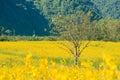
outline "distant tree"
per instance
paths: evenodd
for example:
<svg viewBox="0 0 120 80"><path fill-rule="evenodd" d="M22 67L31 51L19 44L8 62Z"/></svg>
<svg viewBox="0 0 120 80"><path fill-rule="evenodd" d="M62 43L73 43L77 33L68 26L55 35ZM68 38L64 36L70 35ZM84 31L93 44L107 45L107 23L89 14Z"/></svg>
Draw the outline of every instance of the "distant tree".
<svg viewBox="0 0 120 80"><path fill-rule="evenodd" d="M33 31L33 35L31 36L35 37L36 36L35 31L34 29Z"/></svg>
<svg viewBox="0 0 120 80"><path fill-rule="evenodd" d="M9 29L8 28L5 32L9 37L12 33L13 32Z"/></svg>
<svg viewBox="0 0 120 80"><path fill-rule="evenodd" d="M52 21L55 25L55 27L53 27L52 32L56 33L63 37L66 41L70 42L71 45L70 45L66 43L60 43L65 46L74 57L74 64L77 65L78 61L79 58L81 54L88 46L90 42L90 40L94 38L95 36L95 22L90 22L90 19L91 13L84 14L86 13L82 12L78 12L75 14L68 15L66 16L62 16L60 15L53 18ZM86 42L83 40L87 40Z"/></svg>
<svg viewBox="0 0 120 80"><path fill-rule="evenodd" d="M0 37L2 34L3 26L0 26Z"/></svg>
<svg viewBox="0 0 120 80"><path fill-rule="evenodd" d="M16 32L14 28L13 30L13 36L17 35L16 34Z"/></svg>

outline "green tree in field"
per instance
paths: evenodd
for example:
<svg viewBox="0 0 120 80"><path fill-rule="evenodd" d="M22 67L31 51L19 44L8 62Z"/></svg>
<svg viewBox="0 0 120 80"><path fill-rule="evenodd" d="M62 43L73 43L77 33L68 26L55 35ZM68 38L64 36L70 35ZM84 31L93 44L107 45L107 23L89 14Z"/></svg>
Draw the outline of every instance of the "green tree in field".
<svg viewBox="0 0 120 80"><path fill-rule="evenodd" d="M89 44L91 39L93 39L93 38L95 35L95 22L91 22L90 19L91 13L84 14L86 13L82 12L76 12L78 13L68 15L66 16L62 16L60 15L53 18L52 21L54 23L55 27L53 27L52 32L54 32L58 34L63 37L66 41L70 42L71 45L70 45L66 42L67 43L62 43L69 51L74 57L74 64L77 65L78 61L79 58L82 52L87 48ZM84 41L87 40L86 42Z"/></svg>

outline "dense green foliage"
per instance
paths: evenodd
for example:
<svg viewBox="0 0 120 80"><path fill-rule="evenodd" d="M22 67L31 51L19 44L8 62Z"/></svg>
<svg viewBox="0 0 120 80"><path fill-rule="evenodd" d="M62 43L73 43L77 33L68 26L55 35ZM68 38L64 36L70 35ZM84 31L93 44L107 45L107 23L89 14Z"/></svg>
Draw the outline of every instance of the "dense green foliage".
<svg viewBox="0 0 120 80"><path fill-rule="evenodd" d="M91 0L97 7L101 12L104 19L105 18L109 18L110 17L116 19L120 19L120 0Z"/></svg>
<svg viewBox="0 0 120 80"><path fill-rule="evenodd" d="M25 0L27 1L31 1L35 3L33 4L37 7L36 8L40 10L43 15L44 15L48 18L50 18L57 14L62 15L70 14L80 11L80 10L87 11L89 10L95 14L93 15L99 15L99 17L108 18L110 17L116 19L120 19L120 8L119 10L120 6L120 1L118 0Z"/></svg>
<svg viewBox="0 0 120 80"><path fill-rule="evenodd" d="M101 18L100 12L99 11L93 3L88 0L34 0L34 6L35 4L36 8L40 10L43 15L45 15L45 17L48 17L46 18L51 20L51 18L57 15L62 15L73 14L77 12L82 11L86 12L91 11L93 14L95 19L96 16L98 19ZM33 0L29 0L32 1L33 1Z"/></svg>
<svg viewBox="0 0 120 80"><path fill-rule="evenodd" d="M120 22L119 20L114 20L116 19L120 19L120 8L119 10L120 4L119 6L120 1L116 0L106 0L108 1L104 0L33 0L35 1L31 0L26 0L28 1L32 1L36 7L36 8L40 10L40 13L44 15L50 22L51 24L51 20L52 20L58 16L68 17L69 16L68 20L76 20L75 17L70 17L71 14L71 16L81 11L86 12L84 13L91 12L92 14L92 15L91 19L94 20L96 19L101 21L96 21L97 31L97 35L96 33L97 40L106 40L119 41L120 39L120 31L119 27L120 28L119 24ZM63 18L62 21L66 22L65 20L67 19ZM82 25L78 25L76 26L80 26ZM102 20L99 19L103 18ZM67 25L68 23L64 24ZM71 25L74 26L75 28L75 25ZM70 22L71 21L66 21L69 22ZM69 26L72 24L70 23L68 24L71 24ZM57 21L59 21L58 19ZM76 16L77 18L77 15ZM73 19L70 19L71 18ZM112 19L109 19L110 18Z"/></svg>
<svg viewBox="0 0 120 80"><path fill-rule="evenodd" d="M96 25L98 30L97 35L98 36L97 40L105 40L118 41L120 40L120 20L108 19L102 19L96 23L98 24Z"/></svg>

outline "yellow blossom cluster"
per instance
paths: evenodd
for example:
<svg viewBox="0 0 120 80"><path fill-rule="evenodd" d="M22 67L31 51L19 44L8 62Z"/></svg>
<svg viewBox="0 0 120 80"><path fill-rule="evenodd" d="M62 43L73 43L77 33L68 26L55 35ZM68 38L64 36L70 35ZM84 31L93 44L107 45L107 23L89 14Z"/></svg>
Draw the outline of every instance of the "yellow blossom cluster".
<svg viewBox="0 0 120 80"><path fill-rule="evenodd" d="M120 72L117 67L117 66L112 59L108 57L104 61L100 63L99 68L96 68L94 67L92 62L88 62L84 61L80 63L82 64L78 66L79 65L70 66L62 64L57 64L56 62L52 61L51 60L49 64L48 61L48 60L49 59L45 58L39 60L39 64L38 66L34 66L32 63L32 58L31 58L32 56L29 52L26 56L25 60L25 64L26 65L18 66L15 64L14 63L12 67L2 66L0 68L0 80L120 80Z"/></svg>

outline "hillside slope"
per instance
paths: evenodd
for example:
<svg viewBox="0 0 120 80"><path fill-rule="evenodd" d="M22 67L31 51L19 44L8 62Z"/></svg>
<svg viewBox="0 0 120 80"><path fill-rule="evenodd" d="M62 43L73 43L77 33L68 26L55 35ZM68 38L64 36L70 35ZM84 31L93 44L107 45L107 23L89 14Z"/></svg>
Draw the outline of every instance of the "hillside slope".
<svg viewBox="0 0 120 80"><path fill-rule="evenodd" d="M77 12L81 10L86 12L89 10L93 13L96 18L96 14L97 15L97 19L105 18L109 18L110 17L114 19L120 19L120 0L0 0L0 25L4 26L5 30L9 29L16 32L14 33L17 35L33 35L34 32L37 35L43 36L45 35L49 35L49 21L56 15L63 15L72 14Z"/></svg>
<svg viewBox="0 0 120 80"><path fill-rule="evenodd" d="M120 0L91 0L97 7L102 13L102 16L105 18L109 18L110 17L114 19L120 19Z"/></svg>
<svg viewBox="0 0 120 80"><path fill-rule="evenodd" d="M41 12L39 13L42 13L44 15L49 19L50 19L57 15L62 15L73 14L80 11L84 11L85 13L89 11L91 11L93 14L95 18L96 16L98 20L99 19L101 18L101 13L94 4L95 3L93 3L89 0L25 0L27 1L34 2L34 4L38 10L39 9Z"/></svg>
<svg viewBox="0 0 120 80"><path fill-rule="evenodd" d="M43 17L45 16L40 15L38 10L34 7L33 3L29 2L27 2L24 0L0 0L0 25L4 26L5 29L3 30L9 29L13 30L11 31L15 30L15 34L18 35L33 35L33 31L34 31L36 35L48 35L48 32L44 32L44 28L47 28L48 26L48 21Z"/></svg>

